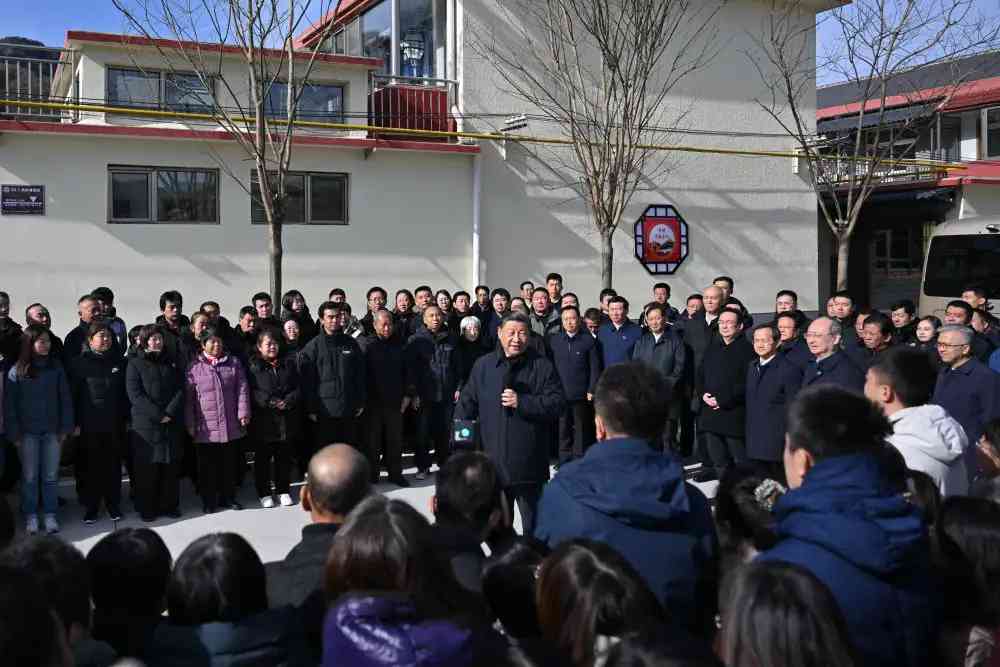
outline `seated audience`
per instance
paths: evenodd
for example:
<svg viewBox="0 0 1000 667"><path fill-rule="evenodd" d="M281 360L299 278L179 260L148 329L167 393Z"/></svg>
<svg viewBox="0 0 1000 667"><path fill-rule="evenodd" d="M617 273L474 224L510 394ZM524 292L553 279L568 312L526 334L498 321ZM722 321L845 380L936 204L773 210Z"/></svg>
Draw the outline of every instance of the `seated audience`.
<svg viewBox="0 0 1000 667"><path fill-rule="evenodd" d="M3 621L0 625L0 653L3 657L4 664L29 667L73 667L74 663L67 644L66 631L60 619L49 605L45 590L36 577L20 568L0 564L0 617Z"/></svg>
<svg viewBox="0 0 1000 667"><path fill-rule="evenodd" d="M538 623L537 603L535 593L537 572L549 550L545 544L531 538L517 536L506 544L502 551L494 552L486 562L482 571L482 591L492 611L497 617L497 629L509 638L520 640L541 638L541 630Z"/></svg>
<svg viewBox="0 0 1000 667"><path fill-rule="evenodd" d="M743 465L730 468L720 481L716 491L715 501L716 505L715 516L724 571L741 563L751 561L760 553L774 546L778 541L775 518L772 512L774 504L785 489L774 480L761 477L753 466Z"/></svg>
<svg viewBox="0 0 1000 667"><path fill-rule="evenodd" d="M821 385L804 390L790 408L784 462L790 490L777 501L774 508L780 542L758 558L767 561L784 561L805 567L830 588L844 616L863 665L889 665L912 666L926 664L926 650L935 637L938 620L931 594L935 587L931 577L926 529L919 510L905 501L900 493L889 485L881 461L891 426L879 409L861 395L840 387Z"/></svg>

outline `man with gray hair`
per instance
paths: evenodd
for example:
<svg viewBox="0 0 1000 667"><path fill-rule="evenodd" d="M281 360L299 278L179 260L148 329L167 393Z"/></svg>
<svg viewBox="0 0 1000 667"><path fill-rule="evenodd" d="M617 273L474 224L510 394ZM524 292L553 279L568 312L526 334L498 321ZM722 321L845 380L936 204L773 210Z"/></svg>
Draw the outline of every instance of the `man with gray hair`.
<svg viewBox="0 0 1000 667"><path fill-rule="evenodd" d="M813 321L809 326L805 336L807 345L813 357L805 367L802 388L817 384L832 384L860 392L864 386L865 379L864 374L841 349L842 335L842 326L837 320L827 317L820 317Z"/></svg>
<svg viewBox="0 0 1000 667"><path fill-rule="evenodd" d="M964 429L968 439L969 446L966 451L966 467L971 480L977 472L975 446L982 434L986 423L1000 416L1000 375L983 365L972 353L973 329L962 325L945 325L939 332L937 349L944 366L938 376L931 402L944 408Z"/></svg>

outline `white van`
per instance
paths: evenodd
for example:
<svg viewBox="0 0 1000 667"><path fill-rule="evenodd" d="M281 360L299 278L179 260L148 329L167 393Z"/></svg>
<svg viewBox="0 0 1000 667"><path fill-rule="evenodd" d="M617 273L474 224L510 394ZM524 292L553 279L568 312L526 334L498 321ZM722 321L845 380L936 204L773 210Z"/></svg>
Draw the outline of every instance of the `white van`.
<svg viewBox="0 0 1000 667"><path fill-rule="evenodd" d="M1000 219L985 217L976 217L946 222L937 226L929 244L924 267L918 311L921 316L935 315L942 319L947 302L961 297L962 290L969 286L976 285L985 287L990 299L1000 299Z"/></svg>

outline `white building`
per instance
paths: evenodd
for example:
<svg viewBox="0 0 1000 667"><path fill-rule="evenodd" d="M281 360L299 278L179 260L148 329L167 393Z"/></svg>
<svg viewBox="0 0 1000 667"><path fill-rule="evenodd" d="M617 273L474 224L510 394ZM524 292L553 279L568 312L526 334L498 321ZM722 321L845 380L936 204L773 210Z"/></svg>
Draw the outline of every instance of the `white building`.
<svg viewBox="0 0 1000 667"><path fill-rule="evenodd" d="M14 316L35 300L48 305L59 334L73 326L76 298L101 284L114 288L119 312L130 325L152 319L160 292L175 288L185 295L187 312L206 299L218 300L229 316L267 285L267 227L251 223L250 164L237 144L209 123L121 114L56 112L0 105L0 185L44 186L44 215L1 215L3 254L0 288L12 295ZM375 283L392 292L426 283L436 288L472 290L477 281L513 291L522 280L542 281L548 271L559 271L584 305L595 304L600 286L600 246L582 205L571 193L540 182L522 150L503 150L499 143L387 138L358 131L309 129L297 139L292 164L305 191L297 209L306 223L285 226L284 287L301 289L314 309L332 287L343 287L356 310L364 307L364 292ZM723 272L737 278L736 294L754 311L769 311L778 288L798 289L803 309L816 308L818 266L816 204L810 187L788 159L682 155L668 180L639 195L615 239L615 288L637 305L647 301L654 281L671 283L675 306ZM337 22L344 24L312 72L311 108L325 119L385 123L378 105L403 100L424 113L401 121L469 131L493 130L478 114L528 110L502 93L492 66L474 55L468 37L496 23L492 0L412 0L399 12L400 0L344 0ZM690 145L789 151L792 147L752 101L761 92L758 74L745 54L767 11L765 2L728 2L717 17L722 51L712 64L685 80L670 103L690 104L693 127L732 130L741 136L692 136ZM182 94L155 43L116 35L70 31L51 82L53 98L120 106L198 111L197 94ZM689 225L690 254L674 275L652 276L635 258L632 224L649 204L675 205ZM423 61L403 63L400 42L416 30L424 41ZM238 54L225 52L222 67L227 81L241 81ZM374 75L401 72L434 80L403 86Z"/></svg>

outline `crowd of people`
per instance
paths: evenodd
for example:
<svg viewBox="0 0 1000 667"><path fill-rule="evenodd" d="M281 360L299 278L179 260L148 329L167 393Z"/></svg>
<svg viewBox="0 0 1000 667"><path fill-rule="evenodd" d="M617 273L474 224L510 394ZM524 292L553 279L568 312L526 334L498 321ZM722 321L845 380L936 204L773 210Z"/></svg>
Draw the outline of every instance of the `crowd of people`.
<svg viewBox="0 0 1000 667"><path fill-rule="evenodd" d="M515 296L503 288L451 293L425 286L397 292L392 310L381 286L369 289L365 316L354 317L343 290L333 289L313 317L301 292L288 291L277 310L268 293L256 293L231 325L211 300L186 318L180 293L164 292L155 323L129 328L116 315L112 290L102 287L79 299L80 324L62 339L53 334L45 305L28 305L23 328L10 317L10 297L0 291L5 484L19 483L24 536L15 537L13 513L0 507L0 591L0 651L16 664L105 666L126 658L150 665L618 665L835 666L1000 665L995 585L1000 575L1000 329L979 286L948 304L943 323L902 300L886 314L856 307L849 294L839 291L811 321L790 289L776 294L774 315L756 326L725 275L674 309L669 285L659 282L634 322L626 299L607 288L589 309L551 273L542 287L525 281ZM179 518L179 480L190 476L206 513L241 508L236 496L251 461L260 506L293 505L291 479L304 478L299 502L312 521L286 559L265 565L243 537L230 533L206 534L173 561L155 531L133 527L108 534L85 556L59 539L57 479L64 454L72 458L85 523L122 516L122 467L141 519ZM412 448L418 481L434 473L433 524L406 503L374 493L375 482L410 485L403 471L403 450ZM719 481L714 501L689 480L684 463L701 462L695 481Z"/></svg>

